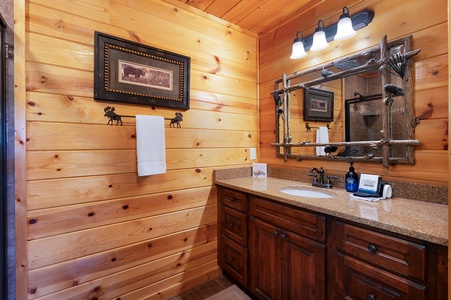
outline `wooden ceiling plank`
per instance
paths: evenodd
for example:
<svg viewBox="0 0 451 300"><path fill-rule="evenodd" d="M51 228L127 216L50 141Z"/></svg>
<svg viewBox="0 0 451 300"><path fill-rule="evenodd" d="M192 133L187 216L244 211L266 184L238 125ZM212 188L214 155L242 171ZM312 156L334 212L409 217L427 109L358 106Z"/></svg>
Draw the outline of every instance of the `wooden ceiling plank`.
<svg viewBox="0 0 451 300"><path fill-rule="evenodd" d="M201 10L204 11L214 2L216 1L214 0L179 0L179 1L184 3Z"/></svg>
<svg viewBox="0 0 451 300"><path fill-rule="evenodd" d="M287 14L283 21L275 22L270 24L265 28L258 33L261 35L263 35L274 30L274 28L280 27L281 26L302 15L312 14L312 13L316 7L325 2L327 0L311 0L306 2L306 4ZM316 29L316 23L312 23L315 27Z"/></svg>
<svg viewBox="0 0 451 300"><path fill-rule="evenodd" d="M252 0L254 1L246 0L242 0L241 2L232 9L227 12L223 17L226 20L234 24L236 24L245 18L260 6L267 2L269 0Z"/></svg>
<svg viewBox="0 0 451 300"><path fill-rule="evenodd" d="M235 7L241 2L243 1L239 0L214 0L211 4L205 11L206 12L221 18L229 11ZM225 18L224 19L230 22L231 21Z"/></svg>
<svg viewBox="0 0 451 300"><path fill-rule="evenodd" d="M241 26L250 30L257 33L261 33L266 29L272 28L273 29L288 21L287 16L292 14L294 12L299 10L299 7L307 6L311 2L319 2L323 0L304 0L300 1L284 0L271 0L262 5L260 10L256 10L246 17L246 19L236 25Z"/></svg>

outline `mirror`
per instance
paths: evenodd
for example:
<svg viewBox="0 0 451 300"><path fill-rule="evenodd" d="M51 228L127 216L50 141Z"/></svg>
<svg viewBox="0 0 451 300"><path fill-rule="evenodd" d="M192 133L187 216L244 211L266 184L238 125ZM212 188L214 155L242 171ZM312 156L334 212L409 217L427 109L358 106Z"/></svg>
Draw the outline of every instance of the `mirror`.
<svg viewBox="0 0 451 300"><path fill-rule="evenodd" d="M275 81L275 89L272 93L275 101L275 111L276 125L275 132L276 142L271 145L276 147L276 155L285 159L292 158L299 160L312 159L380 162L387 168L390 164L403 163L414 164L414 146L421 143L414 139L413 92L414 77L412 57L418 54L420 50L412 50L412 36L388 42L386 35L382 40L380 46L303 71L289 75L283 74L282 78Z"/></svg>

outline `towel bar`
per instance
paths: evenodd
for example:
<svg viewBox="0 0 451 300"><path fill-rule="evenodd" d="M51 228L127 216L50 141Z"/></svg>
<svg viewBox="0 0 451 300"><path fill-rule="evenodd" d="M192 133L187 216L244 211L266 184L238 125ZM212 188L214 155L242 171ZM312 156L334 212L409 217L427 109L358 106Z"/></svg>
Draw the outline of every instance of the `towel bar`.
<svg viewBox="0 0 451 300"><path fill-rule="evenodd" d="M311 128L317 128L320 126L314 127L309 126L309 123L306 123L305 126L307 130L307 132L310 132ZM330 130L331 128L330 129L329 124L326 124L327 129Z"/></svg>
<svg viewBox="0 0 451 300"><path fill-rule="evenodd" d="M103 115L109 119L107 125L113 125L114 121L116 121L116 125L121 125L122 127L122 118L126 117L127 118L136 118L136 116L123 115L119 115L115 113L115 108L113 107L108 106L104 108L104 110L105 114ZM170 124L169 127L173 127L177 126L177 128L181 128L181 124L179 123L183 121L183 114L179 112L176 112L174 118L163 118L166 120L170 120Z"/></svg>

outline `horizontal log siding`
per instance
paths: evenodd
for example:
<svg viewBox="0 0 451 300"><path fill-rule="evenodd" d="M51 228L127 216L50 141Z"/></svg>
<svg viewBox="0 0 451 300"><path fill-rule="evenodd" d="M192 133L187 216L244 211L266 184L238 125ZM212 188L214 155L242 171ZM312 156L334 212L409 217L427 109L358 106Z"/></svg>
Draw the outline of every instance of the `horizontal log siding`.
<svg viewBox="0 0 451 300"><path fill-rule="evenodd" d="M25 214L19 214L17 223L26 229L26 234L19 243L27 248L20 258L27 272L18 275L18 294L31 299L155 299L169 299L218 276L220 272L216 259L217 238L216 195L212 174L215 169L250 165L248 148L258 146L258 127L257 36L221 20L196 11L176 1L170 3L157 0L117 1L85 0L71 1L33 0L17 1L25 4L26 28L25 57L16 57L24 67L26 79L25 115L26 119L26 181L19 187L26 195ZM102 108L113 105L118 113L124 115L140 114L173 117L175 110L164 108L93 100L94 31L101 32L191 57L190 95L191 109L183 112L182 128L169 128L169 121L165 125L167 172L163 175L137 177L135 119L123 118L124 126L108 126Z"/></svg>

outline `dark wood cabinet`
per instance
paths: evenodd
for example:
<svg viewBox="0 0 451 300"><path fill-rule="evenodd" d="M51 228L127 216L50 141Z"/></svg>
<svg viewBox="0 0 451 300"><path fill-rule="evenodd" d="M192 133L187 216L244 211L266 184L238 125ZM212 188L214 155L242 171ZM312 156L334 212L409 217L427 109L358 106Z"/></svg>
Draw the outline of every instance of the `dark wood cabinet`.
<svg viewBox="0 0 451 300"><path fill-rule="evenodd" d="M250 269L252 270L251 283L252 292L260 299L325 299L325 245L303 237L292 232L287 231L251 216L250 223Z"/></svg>
<svg viewBox="0 0 451 300"><path fill-rule="evenodd" d="M250 282L252 292L260 299L309 299L325 299L325 245L312 239L312 237L321 241L325 239L325 227L324 216L318 215L251 196L250 201L249 249L251 277ZM303 218L298 215L302 214Z"/></svg>
<svg viewBox="0 0 451 300"><path fill-rule="evenodd" d="M280 231L277 227L257 219L251 216L250 223L250 234L251 238L249 243L251 251L250 270L252 270L251 279L251 292L261 299L276 299L280 289L278 282L280 278L279 257L278 253L280 245Z"/></svg>
<svg viewBox="0 0 451 300"><path fill-rule="evenodd" d="M433 264L433 259L427 266L427 250L434 251L436 247L420 241L416 242L412 240L357 225L330 218L328 242L330 269L328 276L334 280L330 282L329 299L369 299L373 300L404 299L414 300L431 299L447 299L446 293L438 292L435 286L427 284L427 269L435 269L434 273L440 273Z"/></svg>
<svg viewBox="0 0 451 300"><path fill-rule="evenodd" d="M261 299L287 300L292 299L357 299L374 300L397 299L447 299L447 247L438 245L392 233L387 231L325 215L293 206L218 186L218 262L224 273L240 285L256 298Z"/></svg>
<svg viewBox="0 0 451 300"><path fill-rule="evenodd" d="M248 250L247 246L248 242L248 196L244 193L218 187L218 264L226 274L230 276L238 283L244 287L248 287Z"/></svg>

